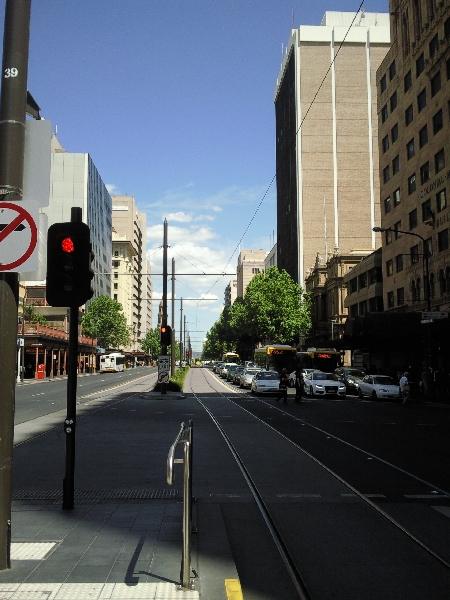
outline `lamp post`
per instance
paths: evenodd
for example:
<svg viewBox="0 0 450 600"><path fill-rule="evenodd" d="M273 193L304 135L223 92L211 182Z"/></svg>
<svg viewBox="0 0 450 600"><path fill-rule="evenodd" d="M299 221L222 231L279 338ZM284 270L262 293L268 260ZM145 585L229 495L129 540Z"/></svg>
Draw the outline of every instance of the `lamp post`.
<svg viewBox="0 0 450 600"><path fill-rule="evenodd" d="M396 229L381 227L373 227L373 231L376 232L395 231L395 232L414 236L419 238L422 240L424 261L423 265L424 273L424 285L427 307L427 311L431 312L430 284L429 279L429 270L428 251L426 245L425 238L418 233ZM426 331L427 335L426 336L427 354L428 366L432 365L431 356L431 350L430 331L427 325Z"/></svg>

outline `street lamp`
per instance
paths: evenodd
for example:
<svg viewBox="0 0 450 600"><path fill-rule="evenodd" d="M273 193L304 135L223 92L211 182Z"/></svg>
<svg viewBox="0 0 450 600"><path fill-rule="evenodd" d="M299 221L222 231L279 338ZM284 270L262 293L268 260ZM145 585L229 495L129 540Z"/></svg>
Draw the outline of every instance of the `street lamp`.
<svg viewBox="0 0 450 600"><path fill-rule="evenodd" d="M419 238L422 240L423 248L423 256L425 257L424 266L424 277L425 283L424 287L426 296L427 307L427 311L431 312L430 286L429 281L429 270L428 253L425 238L419 234L413 232L396 229L381 227L373 227L373 232L382 232L391 231L408 235L411 235Z"/></svg>

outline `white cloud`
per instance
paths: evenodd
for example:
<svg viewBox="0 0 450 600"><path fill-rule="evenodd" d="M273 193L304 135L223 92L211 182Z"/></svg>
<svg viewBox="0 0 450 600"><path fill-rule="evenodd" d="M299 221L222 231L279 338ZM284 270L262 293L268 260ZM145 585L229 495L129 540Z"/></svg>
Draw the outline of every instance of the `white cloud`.
<svg viewBox="0 0 450 600"><path fill-rule="evenodd" d="M191 222L193 219L192 215L187 214L181 211L179 212L166 214L165 217L169 224L171 221L182 222Z"/></svg>
<svg viewBox="0 0 450 600"><path fill-rule="evenodd" d="M209 227L201 227L191 226L190 228L186 228L174 226L168 226L168 243L172 246L176 243L182 243L188 241L192 244L194 242L199 243L206 242L217 237L217 234ZM147 241L149 242L153 241L163 243L163 224L147 227Z"/></svg>
<svg viewBox="0 0 450 600"><path fill-rule="evenodd" d="M110 195L121 195L120 192L120 191L115 184L105 184L105 186Z"/></svg>

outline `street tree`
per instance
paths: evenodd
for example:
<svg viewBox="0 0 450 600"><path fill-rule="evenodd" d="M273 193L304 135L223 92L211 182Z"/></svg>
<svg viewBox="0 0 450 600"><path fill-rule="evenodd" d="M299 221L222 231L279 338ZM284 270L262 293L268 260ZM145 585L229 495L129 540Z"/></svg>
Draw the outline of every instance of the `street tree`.
<svg viewBox="0 0 450 600"><path fill-rule="evenodd" d="M45 317L41 314L37 312L33 304L27 303L23 303L23 316L26 321L32 323L38 323L42 325L47 325L48 323Z"/></svg>
<svg viewBox="0 0 450 600"><path fill-rule="evenodd" d="M87 336L99 339L105 348L113 348L117 349L130 343L130 332L126 322L126 318L123 312L123 308L121 304L107 296L103 295L91 301L86 312L82 318L82 333Z"/></svg>
<svg viewBox="0 0 450 600"><path fill-rule="evenodd" d="M149 329L144 337L141 342L141 346L142 350L150 356L152 360L156 360L161 353L160 331L159 328Z"/></svg>

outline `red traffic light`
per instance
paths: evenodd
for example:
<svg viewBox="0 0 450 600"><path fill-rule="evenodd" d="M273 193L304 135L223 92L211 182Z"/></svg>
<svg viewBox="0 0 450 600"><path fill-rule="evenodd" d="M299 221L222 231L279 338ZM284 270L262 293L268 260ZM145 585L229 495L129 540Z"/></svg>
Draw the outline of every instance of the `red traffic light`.
<svg viewBox="0 0 450 600"><path fill-rule="evenodd" d="M61 247L64 252L69 253L73 252L75 250L75 246L73 240L69 237L65 237L61 242Z"/></svg>

